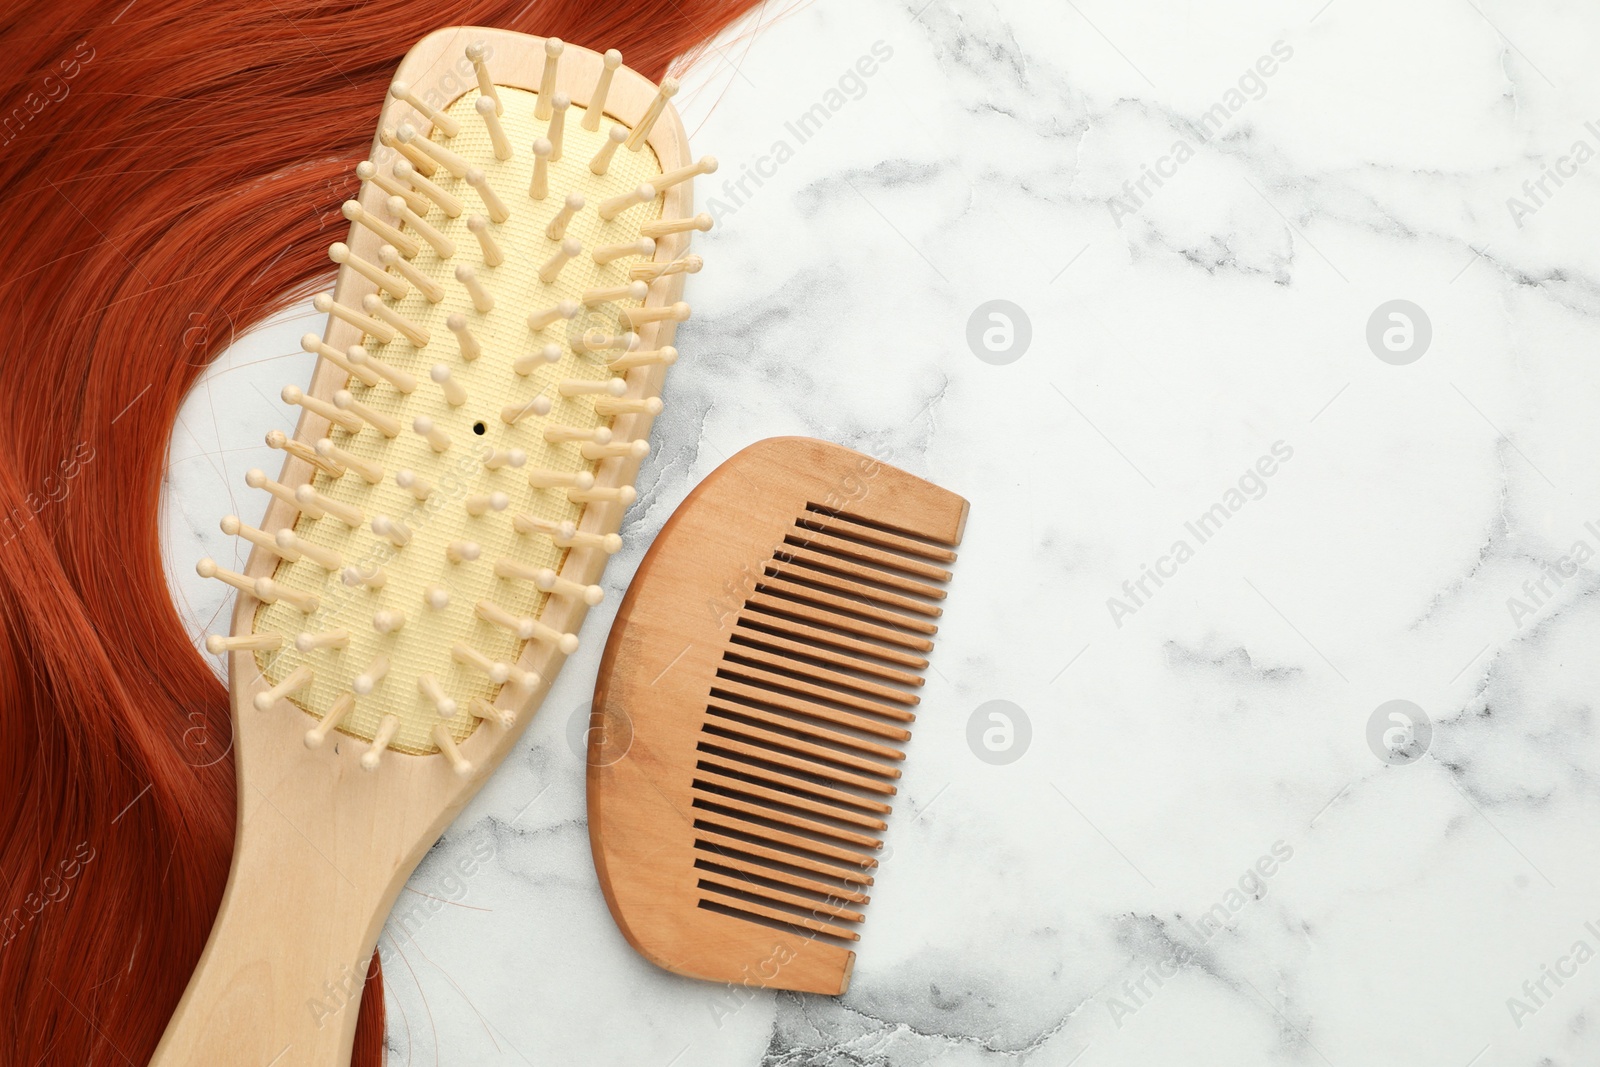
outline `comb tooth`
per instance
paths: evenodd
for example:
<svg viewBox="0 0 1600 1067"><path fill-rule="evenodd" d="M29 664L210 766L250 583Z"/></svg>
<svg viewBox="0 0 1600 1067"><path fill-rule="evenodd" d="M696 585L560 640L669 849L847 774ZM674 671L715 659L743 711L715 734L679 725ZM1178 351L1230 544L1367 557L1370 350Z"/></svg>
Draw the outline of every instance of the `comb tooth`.
<svg viewBox="0 0 1600 1067"><path fill-rule="evenodd" d="M465 508L470 515L480 516L492 510L497 512L502 511L509 505L509 496L501 491L488 494L477 494L467 497L464 503Z"/></svg>
<svg viewBox="0 0 1600 1067"><path fill-rule="evenodd" d="M408 160L397 160L392 168L396 176L409 182L421 195L421 201L403 197L408 208L418 216L425 216L435 204L450 218L457 218L465 208L459 199L418 172Z"/></svg>
<svg viewBox="0 0 1600 1067"><path fill-rule="evenodd" d="M493 722L504 728L508 728L516 722L516 713L506 709L496 708L491 702L484 698L478 696L469 705L469 713L476 718Z"/></svg>
<svg viewBox="0 0 1600 1067"><path fill-rule="evenodd" d="M608 379L595 380L577 379L566 379L558 383L557 390L564 397L572 397L603 394L613 397L620 397L627 391L627 384L624 379L615 377Z"/></svg>
<svg viewBox="0 0 1600 1067"><path fill-rule="evenodd" d="M486 46L480 42L466 46L465 55L473 65L481 95L496 101L497 113L503 113L503 108L486 64Z"/></svg>
<svg viewBox="0 0 1600 1067"><path fill-rule="evenodd" d="M293 405L297 405L353 433L361 428L362 422L356 415L342 411L327 402L304 393L298 386L286 385L279 394L284 402Z"/></svg>
<svg viewBox="0 0 1600 1067"><path fill-rule="evenodd" d="M842 819L854 814L848 808L885 815L892 811L890 805L869 797L865 797L769 767L739 766L732 757L713 756L702 747L701 755L696 768L728 780L730 788L755 788L746 779L753 776L782 787L781 796L804 800L803 793L818 798L835 817ZM870 828L885 829L887 824L870 816L860 815Z"/></svg>
<svg viewBox="0 0 1600 1067"><path fill-rule="evenodd" d="M523 419L531 415L542 416L548 414L551 408L551 402L548 397L541 395L524 402L513 403L502 408L500 415L501 420L509 425L515 425Z"/></svg>
<svg viewBox="0 0 1600 1067"><path fill-rule="evenodd" d="M892 723L909 723L915 721L915 714L903 708L885 704L854 694L835 691L823 686L771 672L750 664L725 660L713 689L745 703L752 701L773 706L817 720L844 726L899 742L908 741L912 735L904 728L832 708L818 701L829 701L842 707L888 719ZM901 758L897 753L888 758Z"/></svg>
<svg viewBox="0 0 1600 1067"><path fill-rule="evenodd" d="M266 711L279 701L309 686L314 678L313 671L307 666L301 665L275 686L257 693L253 700L254 707L259 711Z"/></svg>
<svg viewBox="0 0 1600 1067"><path fill-rule="evenodd" d="M845 689L898 704L913 706L920 703L920 697L903 689L860 678L846 671L853 670L900 682L902 686L920 686L924 681L919 677L791 642L778 642L770 636L761 641L752 640L751 632L741 629L730 635L730 647L723 652L726 659L742 666L727 668L731 671L771 671L780 676L777 683L788 687L788 677L797 675L815 686L815 694L825 698L837 697L834 690ZM889 715L900 721L913 721L907 716ZM825 660L821 666L811 663L815 658Z"/></svg>
<svg viewBox="0 0 1600 1067"><path fill-rule="evenodd" d="M614 458L642 459L649 454L650 446L648 440L638 439L630 442L586 443L580 446L581 453L586 459L595 460Z"/></svg>
<svg viewBox="0 0 1600 1067"><path fill-rule="evenodd" d="M320 747L328 735L354 708L355 698L353 694L344 691L335 699L329 710L318 723L307 731L304 737L304 743L308 749L316 749Z"/></svg>
<svg viewBox="0 0 1600 1067"><path fill-rule="evenodd" d="M542 428L541 435L547 443L555 444L575 441L590 442L602 445L608 444L612 437L612 431L607 427L583 428L560 425L549 425Z"/></svg>
<svg viewBox="0 0 1600 1067"><path fill-rule="evenodd" d="M294 491L286 486L267 477L263 471L252 468L245 473L245 482L250 488L259 489L265 489L271 495L295 508L299 507Z"/></svg>
<svg viewBox="0 0 1600 1067"><path fill-rule="evenodd" d="M374 658L365 671L355 677L352 682L352 688L358 695L369 695L383 679L387 674L390 668L390 662L388 657L380 654Z"/></svg>
<svg viewBox="0 0 1600 1067"><path fill-rule="evenodd" d="M593 401L594 410L601 416L608 417L626 414L643 413L653 416L658 415L664 408L663 402L659 397L627 398L598 397Z"/></svg>
<svg viewBox="0 0 1600 1067"><path fill-rule="evenodd" d="M946 548L929 544L860 522L843 515L830 513L813 505L808 507L808 513L795 521L796 525L806 529L819 531L937 562L949 563L955 561L956 553Z"/></svg>
<svg viewBox="0 0 1600 1067"><path fill-rule="evenodd" d="M942 608L919 599L879 589L876 586L853 580L833 570L804 565L803 559L796 554L769 564L768 573L775 577L852 595L859 600L870 601L906 612L936 618L942 616Z"/></svg>
<svg viewBox="0 0 1600 1067"><path fill-rule="evenodd" d="M948 582L952 576L949 570L928 562L803 527L787 536L785 541L800 550L838 560L841 556L858 561L885 575L894 572L939 582Z"/></svg>
<svg viewBox="0 0 1600 1067"><path fill-rule="evenodd" d="M697 762L694 788L698 791L742 796L757 800L762 800L881 832L887 829L887 822L874 816L804 796L792 789L782 790L744 780L726 773L724 767L709 761L701 760ZM826 787L810 785L809 790L814 792ZM711 777L701 779L702 773ZM787 776L774 776L781 779Z"/></svg>
<svg viewBox="0 0 1600 1067"><path fill-rule="evenodd" d="M386 204L391 214L409 226L430 245L441 259L449 259L454 255L455 249L454 243L418 213L412 210L401 197L391 197Z"/></svg>
<svg viewBox="0 0 1600 1067"><path fill-rule="evenodd" d="M392 268L404 278L419 289L430 303L437 304L445 297L444 288L410 264L400 253L394 244L385 244L379 248L379 260L386 266Z"/></svg>
<svg viewBox="0 0 1600 1067"><path fill-rule="evenodd" d="M644 182L629 192L602 201L598 207L598 212L602 220L610 222L625 211L639 205L653 201L657 192L654 186Z"/></svg>
<svg viewBox="0 0 1600 1067"><path fill-rule="evenodd" d="M706 811L697 801L696 806L701 812L696 818L696 825L706 825L711 828L751 835L789 850L811 853L817 856L869 869L877 865L876 859L855 849L818 840L809 836L763 825L730 813Z"/></svg>
<svg viewBox="0 0 1600 1067"><path fill-rule="evenodd" d="M528 484L535 489L543 489L573 487L586 490L594 485L594 477L589 471L567 472L540 469L531 471L528 476Z"/></svg>
<svg viewBox="0 0 1600 1067"><path fill-rule="evenodd" d="M654 254L655 242L650 238L642 238L636 241L610 244L596 247L590 255L596 264L604 265L617 259L632 256L648 256ZM649 188L641 185L640 189Z"/></svg>
<svg viewBox="0 0 1600 1067"><path fill-rule="evenodd" d="M528 324L532 330L539 331L559 320L569 320L575 316L579 306L576 301L568 300L562 300L553 307L530 314L528 318Z"/></svg>
<svg viewBox="0 0 1600 1067"><path fill-rule="evenodd" d="M530 199L543 200L548 196L548 172L549 158L553 150L551 143L546 138L540 138L533 141L532 150L535 159L529 189Z"/></svg>
<svg viewBox="0 0 1600 1067"><path fill-rule="evenodd" d="M592 173L598 176L606 175L615 153L628 136L628 131L620 125L613 125L608 132L606 143L600 148L590 162L589 167Z"/></svg>
<svg viewBox="0 0 1600 1067"><path fill-rule="evenodd" d="M570 488L566 490L566 497L574 503L611 502L629 506L637 499L637 492L631 484L614 487L602 487L598 486L587 489Z"/></svg>
<svg viewBox="0 0 1600 1067"><path fill-rule="evenodd" d="M410 470L399 470L396 475L396 484L405 489L416 499L420 501L426 501L432 492L432 487Z"/></svg>
<svg viewBox="0 0 1600 1067"><path fill-rule="evenodd" d="M643 117L631 132L627 140L627 146L630 151L638 151L645 143L654 125L664 111L668 101L677 94L679 83L675 78L667 77L661 82L656 96L652 101Z"/></svg>
<svg viewBox="0 0 1600 1067"><path fill-rule="evenodd" d="M301 337L301 348L309 353L318 355L328 360L350 375L369 387L377 384L382 379L372 368L352 362L346 354L320 340L315 334L307 333Z"/></svg>
<svg viewBox="0 0 1600 1067"><path fill-rule="evenodd" d="M584 332L574 350L580 350L591 353L596 353L619 350L625 353L633 350L639 342L638 334L630 332L615 334L609 334L599 328L595 328Z"/></svg>
<svg viewBox="0 0 1600 1067"><path fill-rule="evenodd" d="M471 775L473 768L471 763L461 753L447 726L442 722L435 725L432 734L433 739L458 776L464 778ZM453 715L454 704L450 701Z"/></svg>
<svg viewBox="0 0 1600 1067"><path fill-rule="evenodd" d="M774 592L785 597L814 603L834 612L841 612L879 624L917 633L931 635L937 633L937 625L920 618L914 618L899 612L876 607L852 597L840 596L808 583L804 583L780 576L768 575L757 580L756 589L760 592Z"/></svg>
<svg viewBox="0 0 1600 1067"><path fill-rule="evenodd" d="M387 576L380 566L374 564L369 571L364 571L356 566L346 567L342 573L342 579L347 586L360 586L373 590L381 589L387 583Z"/></svg>
<svg viewBox="0 0 1600 1067"><path fill-rule="evenodd" d="M494 298L478 279L477 271L467 264L461 264L456 270L456 281L466 288L467 294L472 300L472 307L480 312L491 312L494 308Z"/></svg>
<svg viewBox="0 0 1600 1067"><path fill-rule="evenodd" d="M501 108L496 99L481 95L474 105L477 112L482 119L490 137L494 156L497 160L506 161L512 158L513 150L499 117Z"/></svg>
<svg viewBox="0 0 1600 1067"><path fill-rule="evenodd" d="M849 903L866 904L871 900L868 896L855 890L829 884L769 865L763 864L724 852L720 852L711 857L698 857L695 861L695 867L703 870L715 870L753 876L786 885L825 898Z"/></svg>
<svg viewBox="0 0 1600 1067"><path fill-rule="evenodd" d="M443 364L435 364L431 370L430 375L431 379L440 386L447 404L452 407L459 407L467 402L467 394L465 388L452 378L449 367Z"/></svg>
<svg viewBox="0 0 1600 1067"><path fill-rule="evenodd" d="M551 37L545 41L545 57L536 106L535 117L542 120L550 119L553 112L553 104L552 97L555 92L560 57L564 49L564 45L560 38Z"/></svg>
<svg viewBox="0 0 1600 1067"><path fill-rule="evenodd" d="M905 754L894 748L815 724L810 719L850 726L862 722L861 718L834 712L822 706L786 698L782 695L720 678L713 684L712 693L716 701L708 709L723 718L740 723L743 729L782 736L784 731L799 733L816 742L785 738L784 744L816 745L805 750L866 772L895 777L899 772L877 761L901 761ZM759 704L782 708L801 707L806 718L769 712ZM847 748L875 757L876 762L841 751ZM872 733L888 733L881 725L871 724ZM901 741L910 738L905 730L894 730ZM865 732L869 725L860 725Z"/></svg>
<svg viewBox="0 0 1600 1067"><path fill-rule="evenodd" d="M396 131L396 136L402 145L413 146L426 157L458 178L463 178L468 167L464 159L449 149L423 136L408 124L401 124Z"/></svg>
<svg viewBox="0 0 1600 1067"><path fill-rule="evenodd" d="M803 638L802 650L812 646L829 646L874 659L883 663L912 670L925 670L929 664L926 659L898 648L890 648L846 635L832 628L818 628L798 619L770 613L779 609L768 605L766 614L753 614L742 616L736 624L750 635L750 639L764 642L782 640L773 634L780 634L792 638ZM759 609L763 606L753 598L750 605ZM920 680L910 684L922 684Z"/></svg>
<svg viewBox="0 0 1600 1067"><path fill-rule="evenodd" d="M666 346L660 349L628 353L613 360L608 365L612 371L625 371L637 367L657 364L672 365L677 361L678 351L672 346Z"/></svg>
<svg viewBox="0 0 1600 1067"><path fill-rule="evenodd" d="M228 515L221 520L220 527L224 533L230 536L237 536L282 558L290 558L279 547L273 537L258 529L241 522L237 516Z"/></svg>
<svg viewBox="0 0 1600 1067"><path fill-rule="evenodd" d="M708 155L691 164L668 171L652 179L652 186L659 192L700 175L714 173L718 168L717 158Z"/></svg>
<svg viewBox="0 0 1600 1067"><path fill-rule="evenodd" d="M346 647L350 640L349 630L338 629L317 634L303 633L296 636L294 644L298 652L307 653L320 649L340 649Z"/></svg>
<svg viewBox="0 0 1600 1067"><path fill-rule="evenodd" d="M420 250L420 243L414 238L367 211L358 201L350 200L341 204L341 213L351 222L364 226L387 244L396 248L406 257L414 255Z"/></svg>
<svg viewBox="0 0 1600 1067"><path fill-rule="evenodd" d="M368 751L363 754L360 761L362 768L368 771L375 771L379 765L383 753L398 732L401 724L399 718L391 713L383 716Z"/></svg>
<svg viewBox="0 0 1600 1067"><path fill-rule="evenodd" d="M703 232L709 231L713 225L713 219L709 214L701 213L694 216L670 220L655 220L642 224L639 229L642 236L656 238L692 230Z"/></svg>
<svg viewBox="0 0 1600 1067"><path fill-rule="evenodd" d="M731 731L719 732L703 727L709 739L701 743L708 745L711 752L720 750L751 759L774 764L803 776L808 775L836 784L882 795L893 795L896 791L894 785L877 778L853 773L834 766L809 759L792 751L785 751L762 744L754 744Z"/></svg>
<svg viewBox="0 0 1600 1067"><path fill-rule="evenodd" d="M490 230L489 220L484 216L475 214L469 218L467 225L478 241L485 266L496 267L504 263L504 254ZM481 312L489 308L478 307Z"/></svg>
<svg viewBox="0 0 1600 1067"><path fill-rule="evenodd" d="M553 343L547 343L537 352L518 357L513 364L514 371L519 375L526 376L530 374L542 364L559 362L564 356L560 345Z"/></svg>
<svg viewBox="0 0 1600 1067"><path fill-rule="evenodd" d="M441 718L452 718L458 709L456 702L445 694L436 677L431 674L423 674L418 677L418 689L433 705Z"/></svg>
<svg viewBox="0 0 1600 1067"><path fill-rule="evenodd" d="M440 585L431 585L425 589L423 596L424 602L431 609L437 611L444 611L450 604L450 595L448 589Z"/></svg>
<svg viewBox="0 0 1600 1067"><path fill-rule="evenodd" d="M757 841L750 841L712 826L696 824L696 846L703 843L711 846L715 854L720 854L724 848L755 857L769 860L851 884L871 885L874 879L864 870L838 867L813 857L772 848Z"/></svg>
<svg viewBox="0 0 1600 1067"><path fill-rule="evenodd" d="M539 280L548 285L555 282L568 262L582 251L581 243L572 237L565 237L561 242L556 253L541 266L538 272Z"/></svg>
<svg viewBox="0 0 1600 1067"><path fill-rule="evenodd" d="M629 274L631 279L652 282L662 277L681 273L686 274L698 273L703 268L703 260L700 256L690 254L665 263L648 262L631 266Z"/></svg>
<svg viewBox="0 0 1600 1067"><path fill-rule="evenodd" d="M797 568L830 573L891 588L907 594L933 600L942 600L946 598L945 590L914 577L909 577L885 567L871 566L835 553L816 551L801 546L791 539L788 547L782 549L776 558L786 565L792 565Z"/></svg>
<svg viewBox="0 0 1600 1067"><path fill-rule="evenodd" d="M698 887L716 893L737 897L746 902L759 903L763 900L784 904L804 911L811 916L828 916L850 922L863 922L866 916L859 911L833 902L833 893L824 894L831 899L820 900L750 880L708 871L698 879ZM750 897L760 898L749 902Z"/></svg>
<svg viewBox="0 0 1600 1067"><path fill-rule="evenodd" d="M379 295L374 292L364 295L362 302L363 311L373 319L390 327L402 334L415 348L421 348L427 345L429 338L426 332L393 309L384 304Z"/></svg>
<svg viewBox="0 0 1600 1067"><path fill-rule="evenodd" d="M453 138L459 133L459 123L450 116L432 105L412 91L406 82L396 81L390 85L389 94L392 98L410 105L431 122L433 126L446 136Z"/></svg>
<svg viewBox="0 0 1600 1067"><path fill-rule="evenodd" d="M418 416L413 423L413 428L416 433L425 438L434 452L441 453L447 450L451 443L450 438L435 426L431 420L424 416Z"/></svg>
<svg viewBox="0 0 1600 1067"><path fill-rule="evenodd" d="M563 206L552 219L546 229L546 236L552 240L561 240L564 236L568 225L573 217L585 204L584 198L576 193L570 193L565 199Z"/></svg>
<svg viewBox="0 0 1600 1067"><path fill-rule="evenodd" d="M566 114L571 102L568 94L557 92L551 97L552 113L547 132L547 138L552 146L550 162L558 162L562 157L562 149Z"/></svg>
<svg viewBox="0 0 1600 1067"><path fill-rule="evenodd" d="M875 850L882 848L883 842L877 837L834 826L824 821L792 814L767 805L720 794L708 794L696 798L694 806L703 810L714 811L725 817L749 816L753 825L760 825L754 820L768 820L812 835L827 836L858 847Z"/></svg>
<svg viewBox="0 0 1600 1067"><path fill-rule="evenodd" d="M291 551L301 555L329 571L339 570L342 566L342 557L337 551L318 545L299 537L289 527L278 531L275 538L281 550Z"/></svg>
<svg viewBox="0 0 1600 1067"><path fill-rule="evenodd" d="M691 311L689 304L680 301L666 306L632 308L624 309L621 313L622 319L630 329L636 329L646 323L662 321L684 322L690 317Z"/></svg>
<svg viewBox="0 0 1600 1067"><path fill-rule="evenodd" d="M310 518L317 519L330 515L352 529L360 527L365 521L363 513L352 505L328 497L308 484L301 484L295 491L295 499L301 511Z"/></svg>
<svg viewBox="0 0 1600 1067"><path fill-rule="evenodd" d="M446 554L450 562L455 563L476 561L481 556L481 546L475 542L459 540L451 542L447 547Z"/></svg>
<svg viewBox="0 0 1600 1067"><path fill-rule="evenodd" d="M308 615L316 612L320 606L320 599L315 594L305 593L285 587L269 578L264 577L256 580L254 594L258 600L266 604L273 604L281 601Z"/></svg>
<svg viewBox="0 0 1600 1067"><path fill-rule="evenodd" d="M859 934L855 931L805 915L798 915L792 912L751 901L740 895L715 888L712 884L702 881L700 887L703 894L702 907L706 902L706 898L720 898L720 908L736 914L757 915L777 922L848 941L859 940Z"/></svg>
<svg viewBox="0 0 1600 1067"><path fill-rule="evenodd" d="M351 252L348 246L342 242L336 242L329 246L329 257L331 261L342 266L349 266L358 273L372 281L398 299L404 297L409 291L411 287L409 283L390 274L380 267L365 260Z"/></svg>
<svg viewBox="0 0 1600 1067"><path fill-rule="evenodd" d="M582 123L583 127L591 132L598 131L600 121L615 71L622 64L622 56L619 50L611 49L604 53L602 70L599 75Z"/></svg>
<svg viewBox="0 0 1600 1067"><path fill-rule="evenodd" d="M438 171L437 162L409 141L400 140L397 130L391 126L380 127L379 136L380 143L399 152L422 174L431 177Z"/></svg>
<svg viewBox="0 0 1600 1067"><path fill-rule="evenodd" d="M372 183L389 195L404 196L414 209L422 210L427 207L428 201L426 197L391 177L383 174L372 161L363 161L356 166L356 174L361 181Z"/></svg>
<svg viewBox="0 0 1600 1067"><path fill-rule="evenodd" d="M746 620L741 620L738 628L729 638L731 643L744 647L752 654L761 653L776 658L782 657L788 669L799 671L829 671L828 679L836 685L864 688L873 684L855 677L856 674L866 674L905 686L920 687L925 683L921 677L872 660L849 656L816 642L804 643L749 627ZM915 703L917 698L896 689L889 689L896 699L908 703ZM826 667L811 668L804 660L820 660ZM828 668L837 668L854 674L835 674Z"/></svg>
<svg viewBox="0 0 1600 1067"><path fill-rule="evenodd" d="M403 522L381 514L374 516L371 522L371 527L374 534L388 541L397 548L403 548L410 542L413 536L413 531Z"/></svg>
<svg viewBox="0 0 1600 1067"><path fill-rule="evenodd" d="M520 449L511 449L507 450L491 450L483 459L484 467L490 470L496 470L505 467L519 469L526 463L527 457L526 452Z"/></svg>
<svg viewBox="0 0 1600 1067"><path fill-rule="evenodd" d="M314 450L303 442L290 438L280 430L270 430L265 436L265 443L270 447L281 450L310 464L315 468L325 472L331 477L341 477L344 472L342 467L317 455Z"/></svg>
<svg viewBox="0 0 1600 1067"><path fill-rule="evenodd" d="M205 639L205 646L208 652L214 655L232 651L273 651L282 646L282 635L265 632L233 636L211 635Z"/></svg>
<svg viewBox="0 0 1600 1067"><path fill-rule="evenodd" d="M581 301L585 307L593 307L609 302L627 300L642 301L647 297L649 287L644 281L634 281L624 285L586 290L582 295Z"/></svg>
<svg viewBox="0 0 1600 1067"><path fill-rule="evenodd" d="M477 191L488 213L489 219L496 224L504 223L510 218L510 211L489 183L483 171L477 168L470 168L464 176L465 181Z"/></svg>
<svg viewBox="0 0 1600 1067"><path fill-rule="evenodd" d="M316 444L316 452L320 457L355 471L370 484L377 484L383 480L384 474L383 469L378 465L354 455L336 445L329 438L322 438Z"/></svg>
<svg viewBox="0 0 1600 1067"><path fill-rule="evenodd" d="M786 624L789 616L809 625L806 629L840 632L866 638L918 652L929 652L933 643L925 638L873 623L852 615L839 613L804 599L793 599L786 596L763 592L759 590L746 600L746 606L767 615L783 617Z"/></svg>

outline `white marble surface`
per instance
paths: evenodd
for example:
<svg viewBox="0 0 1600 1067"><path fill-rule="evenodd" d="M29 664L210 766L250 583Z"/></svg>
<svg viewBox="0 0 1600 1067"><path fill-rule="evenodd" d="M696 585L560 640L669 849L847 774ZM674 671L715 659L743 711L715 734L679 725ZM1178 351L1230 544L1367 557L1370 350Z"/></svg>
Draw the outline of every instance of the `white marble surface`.
<svg viewBox="0 0 1600 1067"><path fill-rule="evenodd" d="M706 237L664 417L602 606L525 741L418 871L402 906L422 907L383 940L395 1064L674 1064L1489 1065L1595 1063L1600 1044L1600 966L1574 945L1600 952L1600 746L1594 709L1600 617L1592 561L1534 600L1521 590L1575 549L1600 550L1600 442L1593 361L1600 308L1599 159L1533 201L1521 189L1580 142L1600 150L1600 70L1591 59L1600 13L1583 5L1473 0L1151 3L818 0L710 52L679 98L698 151L769 174L743 196L703 182L723 225ZM696 481L744 444L784 432L866 446L971 498L971 520L852 990L843 999L729 993L656 971L624 945L598 894L585 831L581 763L570 746L616 599L653 533ZM266 429L290 424L276 390L307 375L302 316L242 340L195 395L175 432L165 533L174 581L197 634L224 620L222 599L191 576L195 556L231 552L214 525L223 501L250 516L264 504L241 485ZM1386 765L1368 745L1368 717L1390 699L1415 701L1434 723L1430 749L1412 764ZM991 298L1015 302L1031 320L1032 346L1006 366L980 361L965 339L970 314ZM1414 363L1391 366L1368 349L1368 316L1394 298L1415 302L1431 321L1432 344ZM968 748L968 717L989 700L1012 701L1032 724L1022 758L992 766ZM1162 586L1116 620L1107 602L1185 539L1193 551ZM1227 493L1278 442L1291 451L1252 500ZM893 54L837 99L827 93L878 42ZM1184 526L1216 503L1242 503L1203 545ZM804 144L785 126L819 102L841 104ZM1230 89L1278 45L1272 76ZM1197 933L1198 915L1220 904L1223 929ZM475 851L476 873L456 882L448 869ZM1173 175L1133 193L1145 165ZM1514 219L1509 196L1538 209Z"/></svg>

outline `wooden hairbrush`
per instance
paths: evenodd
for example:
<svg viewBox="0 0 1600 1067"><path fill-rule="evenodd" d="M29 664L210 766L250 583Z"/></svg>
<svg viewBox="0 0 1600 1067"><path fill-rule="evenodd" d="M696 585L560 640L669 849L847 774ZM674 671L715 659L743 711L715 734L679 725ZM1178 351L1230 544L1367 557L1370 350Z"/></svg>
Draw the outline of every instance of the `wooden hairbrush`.
<svg viewBox="0 0 1600 1067"><path fill-rule="evenodd" d="M275 431L267 441L288 454L278 479L251 470L246 482L273 495L259 529L228 516L222 526L253 544L242 574L203 560L198 569L239 589L230 636L209 638L208 649L228 655L238 776L238 833L229 881L207 948L154 1058L158 1065L347 1064L355 1027L355 998L383 923L411 870L513 745L576 640L628 503L669 364L685 275L700 268L687 240L711 220L691 215L691 178L715 168L715 160L690 161L669 78L658 87L620 63L622 58L503 30L455 27L428 35L402 61L382 112L372 160L360 164L361 194L342 208L352 227L329 254L340 266L334 290L315 301L330 317L325 336L304 341L319 357L309 388L286 387L283 399L304 408L292 438Z"/></svg>
<svg viewBox="0 0 1600 1067"><path fill-rule="evenodd" d="M968 506L963 498L865 455L816 440L780 437L752 445L722 465L688 496L653 543L619 609L600 667L591 724L587 799L592 850L610 911L629 942L648 959L675 973L716 981L835 995L847 989L868 890L910 723Z"/></svg>

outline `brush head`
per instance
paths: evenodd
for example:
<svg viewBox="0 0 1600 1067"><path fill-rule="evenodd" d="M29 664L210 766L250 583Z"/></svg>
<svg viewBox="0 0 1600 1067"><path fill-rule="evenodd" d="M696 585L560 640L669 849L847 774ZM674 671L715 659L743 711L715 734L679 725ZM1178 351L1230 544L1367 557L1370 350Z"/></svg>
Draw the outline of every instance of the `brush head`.
<svg viewBox="0 0 1600 1067"><path fill-rule="evenodd" d="M860 453L814 440L784 437L752 445L713 472L669 520L645 557L618 614L601 664L589 737L589 822L596 865L612 914L631 943L649 959L674 972L711 980L838 995L848 984L856 941L922 680L967 510L964 499Z"/></svg>
<svg viewBox="0 0 1600 1067"><path fill-rule="evenodd" d="M380 123L382 148L358 169L364 190L340 209L352 227L329 255L341 268L335 289L315 301L331 317L326 337L302 342L322 357L311 387L287 386L282 399L303 409L298 431L278 443L290 456L279 480L254 470L246 481L276 498L260 530L230 524L257 549L244 575L207 563L207 572L235 584L248 608L235 632L279 637L230 647L248 652L260 677L249 703L268 710L288 704L312 716L321 739L330 728L368 744L363 766L379 767L383 753L442 755L458 774L471 764L456 750L486 721L503 726L541 694L562 659L577 649L577 623L598 598L600 570L611 552L658 401L664 363L618 372L608 366L629 349L592 349L585 336L642 333L658 347L671 344L671 320L631 328L628 312L675 304L682 284L636 286L630 272L646 262L664 266L686 251L686 236L614 258L589 255L600 248L643 248L642 227L688 216L689 196L638 196L651 180L687 159L675 115L661 120L660 94L610 88L608 111L631 115L632 132L667 131L618 152L610 115L592 131L580 121L606 62L583 49L541 41L535 57L505 63L483 48L453 58L499 73L490 99L471 78L448 100L421 76L395 79ZM597 289L614 292L612 300L582 302ZM604 174L589 164L604 153Z"/></svg>

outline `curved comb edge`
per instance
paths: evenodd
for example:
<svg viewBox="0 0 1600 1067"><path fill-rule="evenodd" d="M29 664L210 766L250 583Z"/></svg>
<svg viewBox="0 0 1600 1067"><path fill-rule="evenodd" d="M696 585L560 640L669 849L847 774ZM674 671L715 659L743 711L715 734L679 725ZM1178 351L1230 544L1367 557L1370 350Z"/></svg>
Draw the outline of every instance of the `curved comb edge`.
<svg viewBox="0 0 1600 1067"><path fill-rule="evenodd" d="M587 802L592 853L607 905L624 938L649 961L677 974L726 983L835 995L848 989L856 957L849 945L856 920L837 918L871 883L871 852L862 852L860 867L808 850L796 853L759 830L722 834L704 804L716 800L693 784L715 773L706 761L733 762L703 750L709 691L758 576L808 516L936 558L952 558L969 510L965 499L857 451L797 436L757 442L722 464L694 489L663 526L621 604L604 652L595 691ZM808 779L787 782L856 805L855 812L887 811L888 793L867 795ZM726 895L715 886L737 886L740 872L776 872L754 896ZM796 897L815 902L810 916L793 905Z"/></svg>

